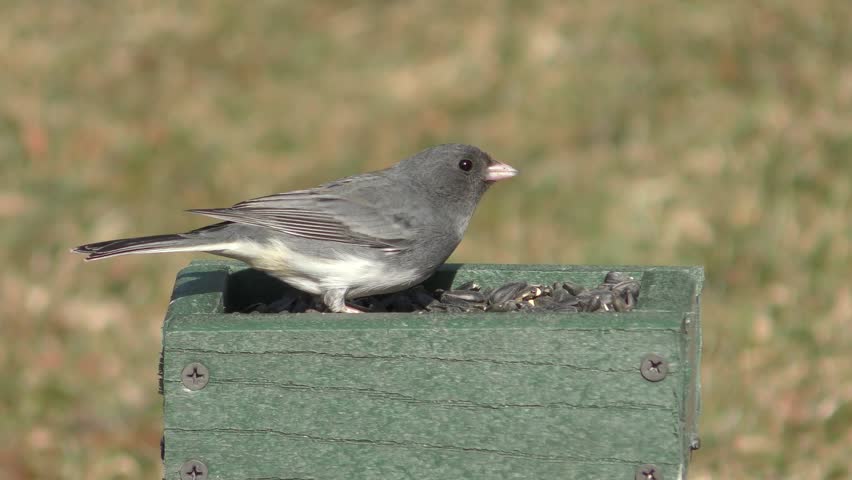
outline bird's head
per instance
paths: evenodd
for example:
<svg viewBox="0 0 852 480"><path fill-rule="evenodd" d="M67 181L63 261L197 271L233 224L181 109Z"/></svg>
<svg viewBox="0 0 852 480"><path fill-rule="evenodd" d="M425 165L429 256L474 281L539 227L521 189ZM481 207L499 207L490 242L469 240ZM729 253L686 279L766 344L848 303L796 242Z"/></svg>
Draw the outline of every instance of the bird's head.
<svg viewBox="0 0 852 480"><path fill-rule="evenodd" d="M517 175L518 171L510 166L493 160L490 155L475 146L460 144L445 144L428 148L399 163L396 168L403 173L415 184L423 186L451 201L476 204L484 192L494 183Z"/></svg>

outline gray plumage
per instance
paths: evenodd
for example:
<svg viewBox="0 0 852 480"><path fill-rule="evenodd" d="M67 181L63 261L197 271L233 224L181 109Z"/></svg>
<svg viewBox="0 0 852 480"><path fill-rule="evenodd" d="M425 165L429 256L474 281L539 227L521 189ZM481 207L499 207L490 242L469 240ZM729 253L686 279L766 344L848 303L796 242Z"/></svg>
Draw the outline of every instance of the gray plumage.
<svg viewBox="0 0 852 480"><path fill-rule="evenodd" d="M345 305L345 299L401 290L424 281L449 257L461 240L480 198L492 183L518 173L512 167L492 160L488 154L473 146L449 143L427 149L383 170L347 177L309 189L276 194L244 201L228 208L196 209L189 211L218 219L222 222L185 233L122 239L83 245L71 250L87 255L86 261L129 254L198 251L238 259L297 288L319 296L332 312L355 311Z"/></svg>

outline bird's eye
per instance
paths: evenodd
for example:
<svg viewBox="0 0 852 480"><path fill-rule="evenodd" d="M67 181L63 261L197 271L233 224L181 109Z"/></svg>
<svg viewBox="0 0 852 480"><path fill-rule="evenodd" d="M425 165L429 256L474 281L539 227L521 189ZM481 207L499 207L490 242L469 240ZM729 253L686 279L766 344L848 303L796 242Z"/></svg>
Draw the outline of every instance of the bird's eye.
<svg viewBox="0 0 852 480"><path fill-rule="evenodd" d="M458 165L461 170L466 171L470 171L472 168L473 164L471 160L467 159L464 159L460 161Z"/></svg>

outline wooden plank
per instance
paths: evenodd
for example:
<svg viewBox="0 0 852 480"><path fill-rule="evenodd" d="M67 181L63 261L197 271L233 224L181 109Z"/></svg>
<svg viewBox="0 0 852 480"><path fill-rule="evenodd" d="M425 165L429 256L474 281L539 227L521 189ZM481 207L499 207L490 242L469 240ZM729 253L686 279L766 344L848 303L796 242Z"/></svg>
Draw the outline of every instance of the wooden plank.
<svg viewBox="0 0 852 480"><path fill-rule="evenodd" d="M462 479L557 479L561 480L616 479L634 479L636 463L616 458L601 460L568 457L564 455L548 457L530 455L520 452L478 450L474 448L463 449L456 445L424 444L361 441L345 439L282 435L275 432L251 432L213 435L208 431L197 432L186 431L172 433L166 443L166 451L178 458L199 458L208 464L210 479L258 480L263 479L322 479L326 480L379 479L385 480L406 479L433 480ZM667 479L677 479L680 466L656 463ZM178 480L177 470L179 463L173 463L165 470L166 478ZM216 452L210 456L199 455L199 452Z"/></svg>
<svg viewBox="0 0 852 480"><path fill-rule="evenodd" d="M617 458L625 462L643 463L649 455L647 444L654 445L654 455L673 463L679 463L681 437L675 427L677 419L675 410L660 408L641 408L637 403L629 408L599 406L580 407L563 404L534 404L521 397L512 404L468 404L461 406L413 398L405 399L341 391L278 389L265 385L222 385L209 392L194 394L192 400L175 402L169 408L186 408L185 412L197 412L192 416L179 415L172 418L167 433L179 431L208 431L211 435L262 432L272 432L282 436L339 439L356 442L451 445L458 449L479 449L489 451L511 451L534 457L562 459L583 458L590 460ZM674 395L671 390L661 386L661 394ZM238 408L243 403L251 408Z"/></svg>
<svg viewBox="0 0 852 480"><path fill-rule="evenodd" d="M364 327L365 322L332 321L326 318L310 328L292 329L292 322L280 322L266 316L249 328L242 325L240 331L221 331L214 325L192 322L192 330L166 331L166 383L177 383L184 364L201 358L224 379L246 378L252 369L265 370L268 381L281 383L289 381L304 384L321 379L330 383L343 382L350 386L366 383L377 370L382 372L381 381L386 384L395 379L407 389L415 388L418 371L424 374L436 370L452 372L460 383L468 382L467 377L508 375L519 381L529 375L548 379L549 385L558 386L561 379L574 380L597 373L596 381L612 381L622 374L633 376L641 386L647 384L637 373L641 358L652 351L670 360L670 374L680 369L680 335L673 328L621 330L603 326L553 329L536 328L537 321L530 320L524 328L460 328L456 319L437 322L408 324L417 328L405 328L404 324L388 325L382 319L373 329ZM172 324L170 329L186 326L186 322ZM358 328L348 331L344 326L356 324ZM211 327L213 331L203 331L204 326ZM436 385L428 384L428 388L434 391ZM511 397L512 391L500 394Z"/></svg>

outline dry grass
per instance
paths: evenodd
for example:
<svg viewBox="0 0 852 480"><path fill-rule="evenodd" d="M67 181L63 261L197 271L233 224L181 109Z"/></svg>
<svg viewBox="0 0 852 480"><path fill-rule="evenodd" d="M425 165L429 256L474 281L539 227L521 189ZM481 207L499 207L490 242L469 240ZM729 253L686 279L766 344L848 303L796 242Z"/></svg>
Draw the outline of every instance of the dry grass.
<svg viewBox="0 0 852 480"><path fill-rule="evenodd" d="M0 261L0 478L158 478L161 402L155 390L159 328L174 276L190 256L138 257L85 265L66 251L69 246L110 237L188 229L205 221L179 213L184 208L227 205L243 198L295 188L386 165L427 145L452 141L476 143L524 173L488 194L454 260L472 262L701 264L706 265L703 448L694 455L693 478L848 478L852 473L848 449L852 441L852 250L852 35L852 4L846 0L718 2L405 2L23 2L0 2Z"/></svg>

